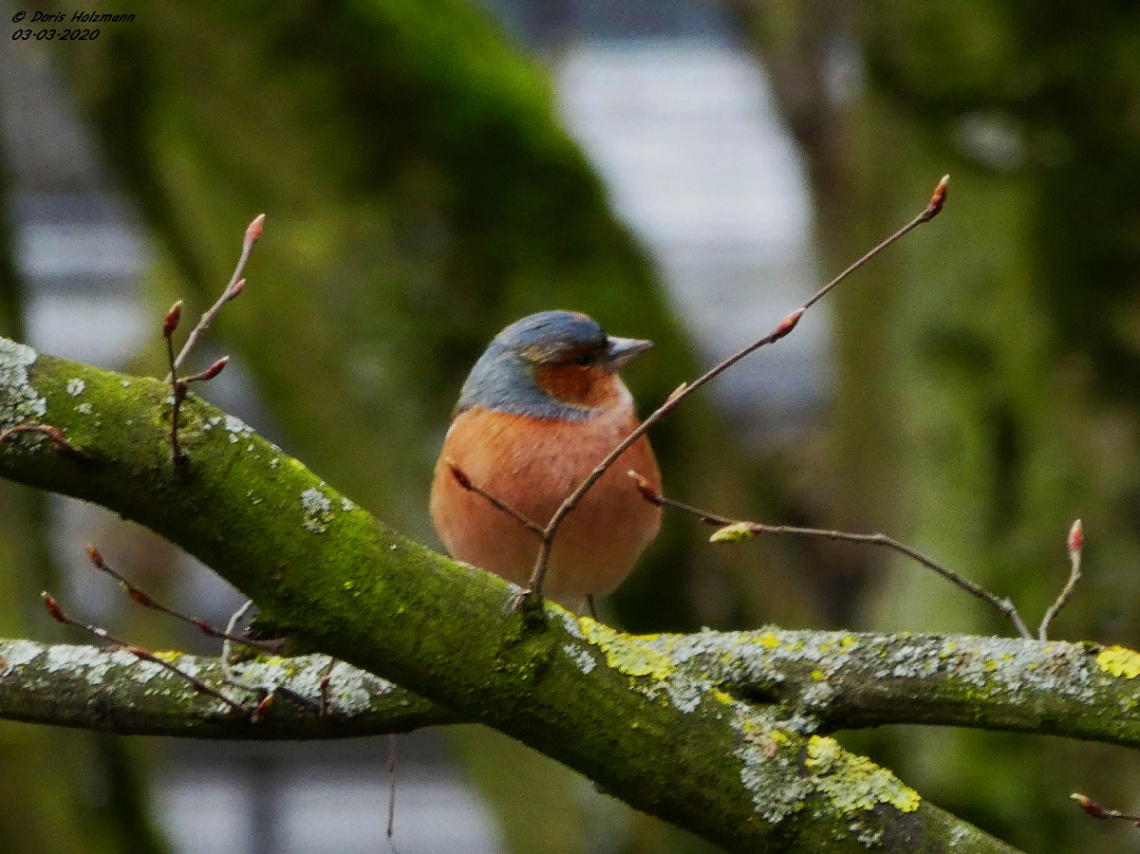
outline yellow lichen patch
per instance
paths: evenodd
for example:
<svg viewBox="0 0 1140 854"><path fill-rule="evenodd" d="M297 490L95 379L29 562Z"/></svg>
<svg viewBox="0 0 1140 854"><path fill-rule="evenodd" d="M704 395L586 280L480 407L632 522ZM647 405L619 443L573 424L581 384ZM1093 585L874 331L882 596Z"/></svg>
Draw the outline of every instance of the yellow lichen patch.
<svg viewBox="0 0 1140 854"><path fill-rule="evenodd" d="M830 772L834 762L841 752L841 746L833 739L828 737L812 736L808 743L808 758L805 762L806 767L816 773L825 774Z"/></svg>
<svg viewBox="0 0 1140 854"><path fill-rule="evenodd" d="M605 653L607 662L613 668L630 676L649 676L658 680L664 680L672 674L674 666L668 657L652 649L643 646L628 636L623 635L610 628L587 617L580 617L578 622L585 639Z"/></svg>
<svg viewBox="0 0 1140 854"><path fill-rule="evenodd" d="M155 658L171 663L176 661L180 658L185 655L185 653L178 651L163 650L152 653Z"/></svg>
<svg viewBox="0 0 1140 854"><path fill-rule="evenodd" d="M781 641L773 632L768 632L758 637L754 642L770 650L775 649L781 646Z"/></svg>
<svg viewBox="0 0 1140 854"><path fill-rule="evenodd" d="M1140 653L1120 646L1112 646L1105 649L1097 656L1096 661L1100 669L1117 677L1123 677L1131 679L1140 676Z"/></svg>
<svg viewBox="0 0 1140 854"><path fill-rule="evenodd" d="M805 765L815 776L817 787L841 814L849 817L853 812L870 810L881 803L889 804L902 812L914 812L922 801L918 793L901 782L887 769L879 767L866 758L848 753L833 738L813 736L808 741Z"/></svg>

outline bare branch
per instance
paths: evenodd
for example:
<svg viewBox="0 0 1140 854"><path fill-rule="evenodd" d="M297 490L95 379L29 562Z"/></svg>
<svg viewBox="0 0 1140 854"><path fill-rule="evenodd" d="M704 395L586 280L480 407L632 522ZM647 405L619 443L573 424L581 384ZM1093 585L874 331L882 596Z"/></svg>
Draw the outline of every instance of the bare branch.
<svg viewBox="0 0 1140 854"><path fill-rule="evenodd" d="M237 643L259 651L272 653L276 651L277 645L258 642L215 627L200 618L185 615L159 602L108 565L96 547L88 544L87 553L90 561L95 568L113 578L135 603L193 626L207 636Z"/></svg>
<svg viewBox="0 0 1140 854"><path fill-rule="evenodd" d="M1046 641L1048 627L1052 621L1068 602L1082 576L1081 569L1081 558L1084 540L1082 521L1078 519L1072 525L1067 540L1067 548L1070 560L1071 569L1068 581L1056 600L1043 617L1038 633L1038 638Z"/></svg>
<svg viewBox="0 0 1140 854"><path fill-rule="evenodd" d="M1104 808L1087 796L1079 793L1072 793L1071 798L1076 801L1087 814L1094 818L1103 820L1118 819L1129 821L1140 828L1140 816Z"/></svg>
<svg viewBox="0 0 1140 854"><path fill-rule="evenodd" d="M178 438L179 420L181 405L185 398L187 391L186 383L178 378L176 361L173 346L173 335L180 322L184 303L178 299L165 316L163 326L163 334L170 370L168 377L172 393L171 427L169 434L172 451L172 460L177 471L185 473L187 459L179 444Z"/></svg>
<svg viewBox="0 0 1140 854"><path fill-rule="evenodd" d="M253 725L249 714L237 714L211 697L198 692L182 677L116 648L0 639L0 658L8 659L8 667L0 667L0 716L7 720L86 729L124 735L159 735L168 737L253 740L319 740L387 734L465 721L463 717L372 674L341 662L334 669L338 690L330 694L327 711L321 717L300 706L279 703L259 725ZM245 662L244 671L251 680L275 686L278 694L315 695L328 658L323 654L267 659ZM227 690L228 681L219 658L170 653L171 661L219 690Z"/></svg>
<svg viewBox="0 0 1140 854"><path fill-rule="evenodd" d="M10 427L0 432L0 444L12 436L23 433L39 433L48 437L54 445L64 450L81 457L85 457L85 453L69 442L59 429L50 425L34 423L25 423Z"/></svg>
<svg viewBox="0 0 1140 854"><path fill-rule="evenodd" d="M233 274L215 304L203 314L197 325L191 332L181 350L172 363L172 373L182 366L201 336L224 305L239 295L244 290L245 280L240 278L254 245L260 237L264 226L265 214L260 214L251 221L244 234L242 250Z"/></svg>
<svg viewBox="0 0 1140 854"><path fill-rule="evenodd" d="M246 711L242 705L188 673L180 669L171 663L143 648L119 640L103 629L81 621L66 613L52 596L45 591L41 595L47 610L51 617L60 623L78 628L115 647L128 652L141 660L154 663L181 677L197 692L217 699L233 710L244 713Z"/></svg>
<svg viewBox="0 0 1140 854"><path fill-rule="evenodd" d="M880 546L897 552L932 570L957 586L989 604L1009 619L1021 637L1031 639L1032 635L1011 599L1000 597L973 581L948 568L912 547L881 533L861 534L830 530L766 524L730 519L671 499L655 491L644 477L633 471L628 473L635 482L637 489L646 500L659 506L673 508L693 515L705 523L720 528L709 538L712 543L732 543L750 540L760 535L783 536L824 539Z"/></svg>
<svg viewBox="0 0 1140 854"><path fill-rule="evenodd" d="M543 530L542 538L534 569L526 590L517 597L516 606L520 605L529 597L540 598L542 584L547 571L553 539L561 523L614 462L654 425L661 420L688 396L753 352L790 334L806 311L828 294L831 290L877 255L920 225L930 221L941 211L946 199L949 176L944 176L937 186L927 206L919 215L869 251L828 283L799 308L785 317L772 332L750 344L723 360L691 383L684 384L672 393L663 404L611 450L606 456L562 503Z"/></svg>
<svg viewBox="0 0 1140 854"><path fill-rule="evenodd" d="M452 459L448 458L445 462L456 482L464 489L481 497L497 509L511 517L521 525L541 538L545 536L545 529L506 503L474 484L470 478Z"/></svg>

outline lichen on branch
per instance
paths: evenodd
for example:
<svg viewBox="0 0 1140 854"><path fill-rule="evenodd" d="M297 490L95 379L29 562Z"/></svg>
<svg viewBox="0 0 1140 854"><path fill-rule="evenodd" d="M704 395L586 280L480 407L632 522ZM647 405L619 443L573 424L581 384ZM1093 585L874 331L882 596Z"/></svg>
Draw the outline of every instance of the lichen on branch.
<svg viewBox="0 0 1140 854"><path fill-rule="evenodd" d="M37 432L16 433L0 445L0 476L96 502L157 532L196 556L257 602L266 617L301 643L382 677L461 717L496 728L581 772L633 806L672 822L731 850L774 851L948 850L957 842L972 851L1009 851L1006 846L913 795L887 771L850 754L786 712L795 702L790 694L775 704L758 702L729 678L696 671L696 653L682 658L685 639L636 639L570 614L550 603L538 610L504 616L504 607L518 589L479 569L456 563L399 535L240 422L188 393L178 434L187 462L178 469L171 463L169 386L155 379L129 377L31 352L9 341L0 344L0 420L7 427L31 417L58 430L81 453L70 453Z"/></svg>

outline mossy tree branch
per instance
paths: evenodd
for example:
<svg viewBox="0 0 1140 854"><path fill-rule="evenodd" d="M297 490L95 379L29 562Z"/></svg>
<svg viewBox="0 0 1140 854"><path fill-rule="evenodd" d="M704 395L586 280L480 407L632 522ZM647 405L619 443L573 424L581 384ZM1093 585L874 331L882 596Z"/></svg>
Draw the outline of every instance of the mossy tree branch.
<svg viewBox="0 0 1140 854"><path fill-rule="evenodd" d="M243 740L328 739L410 731L418 728L460 722L462 718L385 680L341 662L333 667L328 715L316 715L311 709L281 697L258 724L212 697L195 691L190 683L157 664L143 661L123 649L68 645L50 645L22 640L0 640L0 716L4 719L109 732L120 735L152 735ZM312 655L286 659L262 660L237 665L242 679L251 686L287 689L314 701L320 698L320 682L329 661L326 656ZM257 690L242 691L227 680L219 658L159 653L184 671L253 710L263 694Z"/></svg>
<svg viewBox="0 0 1140 854"><path fill-rule="evenodd" d="M864 725L888 716L876 684L881 681L920 696L932 678L924 709L937 709L939 690L959 723L974 700L988 699L997 727L1033 729L1031 716L996 718L1019 655L1031 656L1057 680L1082 672L1121 706L1133 701L1129 683L1108 673L1134 674L1130 653L1106 651L1095 657L1065 644L961 639L961 652L946 638L897 639L893 648L856 637L806 634L702 635L634 639L550 605L540 612L503 616L512 589L503 581L424 549L387 528L238 421L192 397L186 401L180 435L190 461L184 473L170 464L168 386L156 380L131 378L36 353L7 341L0 344L0 429L35 420L61 429L78 454L35 432L14 434L0 446L0 475L99 503L166 536L200 558L254 599L270 619L312 647L391 680L461 717L490 725L573 767L625 801L736 851L856 851L876 842L893 851L947 851L956 842L972 851L1009 851L1008 847L931 805L888 773L811 729L844 725L842 709ZM748 669L746 655L717 676L711 652L726 645L765 651L768 659L814 683L818 718L792 716L776 669ZM1104 721L1070 733L1128 743L1136 734ZM1041 720L1070 711L1025 695ZM184 709L187 731L210 725ZM830 691L846 695L848 704L827 702ZM984 672L999 680L986 691Z"/></svg>
<svg viewBox="0 0 1140 854"><path fill-rule="evenodd" d="M893 724L925 724L1058 735L1140 748L1140 654L1118 647L963 636L848 633L765 629L748 633L711 632L622 638L647 656L659 655L697 690L771 704L779 718L807 735ZM256 726L164 669L115 648L40 644L25 640L0 640L0 718L100 730L117 734L260 740L337 738L405 732L422 727L464 722L468 719L342 661L332 670L331 715L324 719L285 698ZM322 655L259 659L238 665L247 684L261 688L283 687L316 703L328 659ZM239 691L226 679L218 658L159 653L207 684L252 708L260 694ZM583 619L587 635L604 644L609 631Z"/></svg>

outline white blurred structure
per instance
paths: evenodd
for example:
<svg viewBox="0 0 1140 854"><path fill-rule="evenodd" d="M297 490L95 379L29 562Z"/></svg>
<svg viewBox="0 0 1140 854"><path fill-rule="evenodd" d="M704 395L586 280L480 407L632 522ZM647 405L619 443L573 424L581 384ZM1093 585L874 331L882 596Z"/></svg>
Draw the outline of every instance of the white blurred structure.
<svg viewBox="0 0 1140 854"><path fill-rule="evenodd" d="M814 291L815 277L809 245L810 225L805 170L789 137L780 124L761 70L741 51L709 39L585 43L565 50L556 68L564 118L605 179L616 210L640 236L654 258L678 312L709 361L719 360L767 332ZM714 393L750 438L799 429L817 411L822 395L823 325L808 317L796 333L717 379Z"/></svg>

